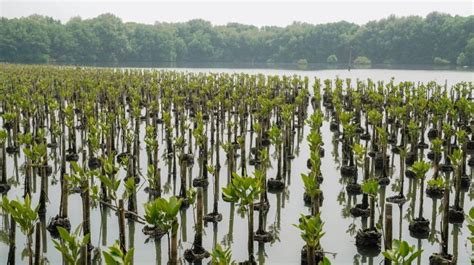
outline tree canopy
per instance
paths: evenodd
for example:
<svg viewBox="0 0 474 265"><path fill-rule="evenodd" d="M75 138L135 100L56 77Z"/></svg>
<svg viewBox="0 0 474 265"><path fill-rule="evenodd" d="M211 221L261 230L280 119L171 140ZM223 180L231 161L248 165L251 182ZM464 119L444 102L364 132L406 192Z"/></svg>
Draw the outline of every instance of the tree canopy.
<svg viewBox="0 0 474 265"><path fill-rule="evenodd" d="M474 65L474 16L462 17L434 12L423 18L418 16L398 17L394 16L360 25L344 21L317 25L296 22L285 27L268 26L260 27L235 23L229 23L225 25L213 25L209 22L199 19L193 20L183 23L156 23L152 25L129 22L125 23L113 14L103 14L91 19L83 19L75 17L64 23L49 17L34 15L27 17L9 19L0 18L0 61L20 63L44 63L51 62L81 64L96 63L187 62L293 63L303 59L310 63L326 63L330 57L342 63L348 62L350 52L353 59L359 56L367 57L374 64L433 64L435 60L443 60L452 64Z"/></svg>

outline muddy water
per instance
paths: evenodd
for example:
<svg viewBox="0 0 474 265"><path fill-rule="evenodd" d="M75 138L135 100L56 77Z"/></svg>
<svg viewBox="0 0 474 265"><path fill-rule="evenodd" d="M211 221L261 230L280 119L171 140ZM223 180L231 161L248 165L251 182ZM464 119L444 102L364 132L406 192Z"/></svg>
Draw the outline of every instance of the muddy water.
<svg viewBox="0 0 474 265"><path fill-rule="evenodd" d="M382 254L375 258L362 257L357 252L355 245L355 232L362 226L360 218L354 220L349 213L350 207L361 202L362 196L350 197L345 193L345 185L340 175L341 145L334 145L333 135L329 130L329 123L325 121L322 128L324 146L326 154L322 161L324 202L321 208L326 233L321 243L325 251L335 253L335 256L328 255L334 264L379 264L383 259ZM309 153L306 138L309 129L304 127L300 134L301 141L295 140L295 159L291 161L291 172L286 180L288 188L281 194L269 194L270 208L266 221L268 230L276 231L277 238L275 242L264 245L255 244L256 257L259 262L267 264L298 264L300 260L300 251L304 243L294 225L301 213L309 213L303 202L303 185L299 174L307 172L306 163ZM311 82L315 76L323 79L336 77L357 79L388 80L422 82L434 81L451 84L462 81L473 81L474 76L472 72L402 70L351 70L297 71L249 69L175 69L180 71L201 72L245 72L251 74L291 75L295 74L309 77ZM405 191L411 200L400 209L395 205L393 209L393 238L400 238L419 248L424 248L423 254L416 264L427 264L429 255L440 250L438 244L441 214L437 213L442 201L434 201L425 197L424 217L435 224L429 240L418 240L410 237L408 230L408 222L417 214L419 195L418 191L415 197L411 191L416 188L415 183L407 180ZM223 216L223 221L215 225L211 223L205 226L203 246L210 251L215 242L232 246L233 258L238 261L247 260L247 221L245 217L240 216L236 209L221 200L219 204L219 211ZM168 240L166 236L158 242L148 241L141 231L143 226L139 224L131 225L127 222L127 244L135 249L134 264L166 264L168 257ZM91 211L92 244L103 249L118 239L118 224L116 214L111 211L103 211L98 207ZM458 264L470 264L469 258L472 254L471 246L467 239L469 232L466 226L450 226L449 252L458 256ZM191 207L180 213L179 254L181 258L184 250L192 247L195 209ZM25 157L21 154L17 157L7 156L7 177L20 181L8 194L9 198L21 197L23 193L22 165ZM59 181L59 165L53 165L55 172L49 180L49 203L47 209L46 223L58 213L60 192ZM72 228L78 227L82 219L82 209L80 195L74 194L69 197L69 212ZM396 194L394 183L399 174L398 169L398 155L391 156L393 167L391 184L379 192L378 210L384 207L383 198ZM51 264L61 264L61 257L54 247L47 231L43 252ZM20 257L25 245L25 238L17 228L17 264L24 264ZM226 161L224 153L221 149L221 158L220 185L224 187L227 183ZM210 184L204 196L206 214L212 210L213 188ZM148 195L143 191L147 181L141 179L137 198L139 206L148 201ZM462 193L462 201L466 213L472 205L473 192L472 187L469 193ZM142 141L140 153L141 172L145 174L147 161L144 143ZM0 245L0 264L5 264L9 246L3 241ZM175 184L169 179L166 196L178 193L179 181ZM34 204L38 202L40 180L37 176L33 199ZM168 179L168 167L162 159L162 183ZM7 232L7 219L0 215L0 228ZM276 176L276 161L272 159L273 169L268 170L268 177ZM196 163L193 168L193 177L199 171ZM258 225L258 214L255 214L255 225ZM144 137L144 128L142 128L140 140ZM139 213L143 215L143 207L139 207ZM159 140L163 139L160 126ZM252 173L253 167L249 166L247 170ZM470 167L467 174L473 176ZM162 153L164 143L160 142ZM376 212L377 220L381 213ZM431 177L431 171L426 176ZM270 154L275 151L272 147Z"/></svg>

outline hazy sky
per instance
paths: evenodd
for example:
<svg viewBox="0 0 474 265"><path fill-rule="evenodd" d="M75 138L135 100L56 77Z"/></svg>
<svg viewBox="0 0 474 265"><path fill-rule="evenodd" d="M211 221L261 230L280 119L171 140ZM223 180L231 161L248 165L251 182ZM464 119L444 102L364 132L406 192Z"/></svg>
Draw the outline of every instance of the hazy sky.
<svg viewBox="0 0 474 265"><path fill-rule="evenodd" d="M0 16L9 18L27 16L35 13L50 16L65 22L75 15L84 18L91 18L103 13L113 13L127 22L131 21L152 24L156 21L165 22L182 22L197 18L202 18L216 24L225 24L229 22L236 22L260 26L265 25L272 25L285 26L295 21L317 24L344 20L360 24L385 17L394 14L398 16L417 15L424 16L432 11L436 11L463 16L472 15L474 11L474 0L433 1L423 0L405 0L399 1L389 0L367 1L344 0L322 1L235 1L230 0L212 1L161 1L157 0L119 1L108 0L96 1L85 0L81 1L75 0L56 1L32 0L0 0Z"/></svg>

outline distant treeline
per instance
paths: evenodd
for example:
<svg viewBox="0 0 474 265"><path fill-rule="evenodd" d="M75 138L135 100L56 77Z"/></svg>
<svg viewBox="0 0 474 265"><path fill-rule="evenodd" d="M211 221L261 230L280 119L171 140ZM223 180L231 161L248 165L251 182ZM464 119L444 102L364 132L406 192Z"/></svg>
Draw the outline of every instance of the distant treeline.
<svg viewBox="0 0 474 265"><path fill-rule="evenodd" d="M210 22L202 20L193 20L183 23L157 23L153 25L134 23L123 23L121 19L111 14L104 14L92 19L73 18L64 24L50 17L34 15L28 17L11 19L0 18L0 61L20 63L49 63L53 62L79 64L143 62L213 62L280 63L348 63L350 53L353 60L358 59L360 63L387 64L443 64L474 65L474 16L465 17L448 15L434 12L424 18L416 16L402 17L391 16L382 20L369 22L362 26L344 21L317 25L297 23L284 27L269 26L261 27L232 23L221 26L213 26Z"/></svg>

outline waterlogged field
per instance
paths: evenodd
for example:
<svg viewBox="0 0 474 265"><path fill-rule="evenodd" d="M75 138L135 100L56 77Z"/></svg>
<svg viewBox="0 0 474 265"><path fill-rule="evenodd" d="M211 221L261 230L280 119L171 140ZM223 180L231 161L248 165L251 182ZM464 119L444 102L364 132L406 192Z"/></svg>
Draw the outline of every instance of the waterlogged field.
<svg viewBox="0 0 474 265"><path fill-rule="evenodd" d="M413 263L426 264L446 259L462 264L469 264L472 254L469 212L472 206L473 124L472 73L444 71L365 70L296 71L223 69L105 69L0 65L1 180L2 201L0 263L25 264L42 260L60 265L64 257L55 247L53 236L59 245L58 227L70 227L71 235L78 226L76 256L81 264L109 264L110 255L139 264L187 263L186 259L207 263L214 259L215 264L226 264L230 259L218 258L227 248L232 254L231 261L266 264L302 264L302 249L315 255L303 255L304 262L315 263L325 257L333 264L380 264L390 236L414 246L406 258L413 255ZM20 215L18 209L31 197L31 205L39 214ZM109 249L117 241L116 248L129 253L126 258ZM86 233L90 236L88 252L80 241ZM392 225L387 224L388 209L392 209Z"/></svg>

